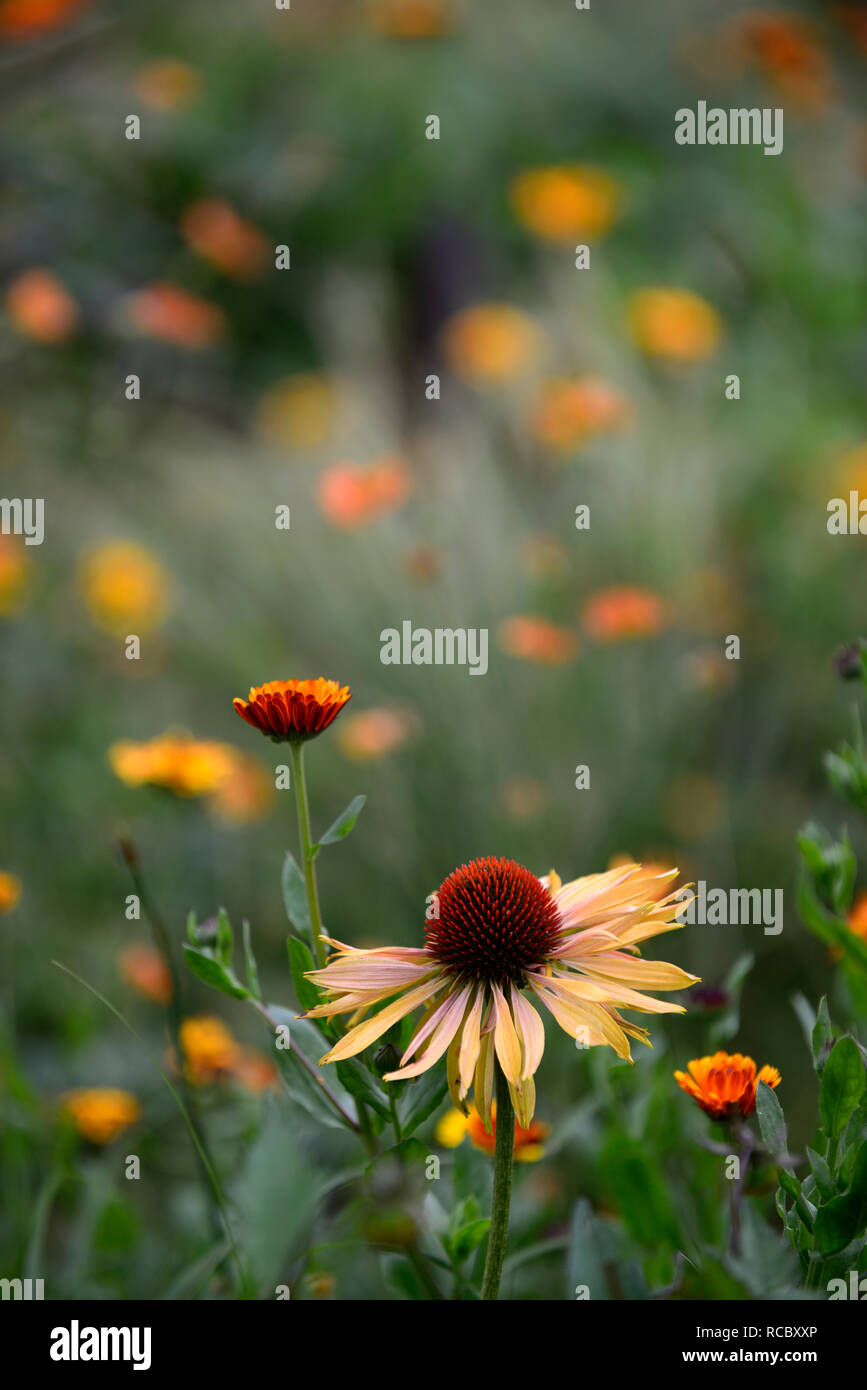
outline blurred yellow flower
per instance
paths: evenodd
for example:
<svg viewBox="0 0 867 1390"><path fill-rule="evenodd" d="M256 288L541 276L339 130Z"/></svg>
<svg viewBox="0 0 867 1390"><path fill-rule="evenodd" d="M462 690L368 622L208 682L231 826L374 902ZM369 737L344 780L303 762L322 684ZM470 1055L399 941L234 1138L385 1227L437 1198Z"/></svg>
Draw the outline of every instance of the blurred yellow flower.
<svg viewBox="0 0 867 1390"><path fill-rule="evenodd" d="M613 586L595 593L582 605L581 618L585 629L595 641L609 643L635 638L655 636L662 630L669 618L664 600L652 591L630 586Z"/></svg>
<svg viewBox="0 0 867 1390"><path fill-rule="evenodd" d="M639 348L648 355L675 362L696 362L711 356L718 346L722 332L722 323L717 311L706 301L690 291L667 287L655 287L638 290L629 301L629 316L632 335Z"/></svg>
<svg viewBox="0 0 867 1390"><path fill-rule="evenodd" d="M510 182L509 195L514 213L521 223L541 239L560 243L569 242L579 236L598 237L607 233L618 214L622 199L620 186L609 174L597 168L574 164L531 169L520 174Z"/></svg>
<svg viewBox="0 0 867 1390"><path fill-rule="evenodd" d="M138 96L152 109L166 111L181 109L191 104L199 93L202 79L196 69L182 60L167 58L146 64L137 71L134 78L134 87Z"/></svg>
<svg viewBox="0 0 867 1390"><path fill-rule="evenodd" d="M316 483L316 496L319 507L326 520L338 527L349 530L363 526L401 507L411 491L412 481L408 468L402 459L396 456L386 456L368 465L360 465L350 462L343 462L332 465L321 473Z"/></svg>
<svg viewBox="0 0 867 1390"><path fill-rule="evenodd" d="M863 442L846 450L840 460L839 469L840 487L843 494L852 489L867 496L867 442Z"/></svg>
<svg viewBox="0 0 867 1390"><path fill-rule="evenodd" d="M366 13L370 27L384 36L401 39L421 39L438 37L452 29L455 17L454 0L368 0Z"/></svg>
<svg viewBox="0 0 867 1390"><path fill-rule="evenodd" d="M51 271L41 268L32 268L18 274L6 288L4 299L6 311L13 326L20 335L44 344L58 344L68 339L76 328L79 316L77 305L63 284Z"/></svg>
<svg viewBox="0 0 867 1390"><path fill-rule="evenodd" d="M261 231L251 223L245 220L227 203L218 199L209 198L196 201L185 209L181 219L181 232L187 243L195 253L224 273L239 280L249 281L258 277L264 269L269 253L269 244Z"/></svg>
<svg viewBox="0 0 867 1390"><path fill-rule="evenodd" d="M140 1115L140 1106L136 1098L127 1091L114 1088L90 1088L70 1091L63 1099L63 1109L71 1118L79 1134L91 1143L97 1145L109 1144L126 1129L137 1121Z"/></svg>
<svg viewBox="0 0 867 1390"><path fill-rule="evenodd" d="M205 1084L233 1071L242 1057L242 1049L222 1020L215 1016L200 1015L184 1019L179 1030L180 1042L188 1077L194 1084Z"/></svg>
<svg viewBox="0 0 867 1390"><path fill-rule="evenodd" d="M100 545L87 554L79 567L78 584L92 619L102 628L117 633L127 633L131 627L138 634L153 627L165 617L168 607L168 580L166 572L159 560L146 548L134 542L112 541Z"/></svg>
<svg viewBox="0 0 867 1390"><path fill-rule="evenodd" d="M435 1132L436 1142L443 1147L456 1147L468 1136L473 1146L490 1156L494 1154L496 1130L496 1102L491 1102L492 1128L490 1133L486 1132L484 1125L474 1106L469 1105L467 1116L456 1108L448 1110L438 1121ZM550 1132L550 1127L541 1121L532 1120L528 1128L523 1128L515 1121L514 1144L514 1161L535 1162L545 1156L542 1142Z"/></svg>
<svg viewBox="0 0 867 1390"><path fill-rule="evenodd" d="M337 395L334 387L323 374L312 372L298 374L277 381L262 396L256 409L257 427L264 438L270 442L299 450L320 448L332 432L335 420Z"/></svg>
<svg viewBox="0 0 867 1390"><path fill-rule="evenodd" d="M229 745L214 741L200 741L183 732L169 733L144 743L122 741L112 745L108 752L110 766L119 780L129 787L150 786L164 789L184 798L214 794L235 769L236 750Z"/></svg>
<svg viewBox="0 0 867 1390"><path fill-rule="evenodd" d="M20 879L13 873L6 871L0 871L0 916L9 913L17 906L22 894L22 884Z"/></svg>
<svg viewBox="0 0 867 1390"><path fill-rule="evenodd" d="M543 388L531 419L531 428L535 438L545 447L554 450L573 450L597 434L621 430L630 424L634 415L633 408L627 399L601 378L584 377L549 381Z"/></svg>
<svg viewBox="0 0 867 1390"><path fill-rule="evenodd" d="M218 307L174 284L159 281L127 296L123 306L123 313L127 322L136 333L191 351L203 350L215 344L225 334L226 318Z"/></svg>
<svg viewBox="0 0 867 1390"><path fill-rule="evenodd" d="M525 368L539 352L543 335L534 320L522 311L504 303L481 303L456 313L446 324L442 336L442 350L448 364L455 375L471 384L493 385L510 381Z"/></svg>
<svg viewBox="0 0 867 1390"><path fill-rule="evenodd" d="M572 661L578 653L579 644L577 636L571 629L557 625L542 617L527 615L515 615L500 623L497 636L499 646L506 654L521 659L549 665L561 665Z"/></svg>
<svg viewBox="0 0 867 1390"><path fill-rule="evenodd" d="M121 978L146 999L165 1006L172 998L173 986L171 973L164 956L156 948L141 944L131 944L122 950L118 958L118 968Z"/></svg>
<svg viewBox="0 0 867 1390"><path fill-rule="evenodd" d="M21 607L25 594L30 567L30 562L24 542L14 535L0 535L0 616L13 613Z"/></svg>
<svg viewBox="0 0 867 1390"><path fill-rule="evenodd" d="M343 755L351 761L361 763L375 761L395 751L405 744L412 731L415 721L411 713L405 709L381 707L346 715L337 730L336 737L338 745Z"/></svg>

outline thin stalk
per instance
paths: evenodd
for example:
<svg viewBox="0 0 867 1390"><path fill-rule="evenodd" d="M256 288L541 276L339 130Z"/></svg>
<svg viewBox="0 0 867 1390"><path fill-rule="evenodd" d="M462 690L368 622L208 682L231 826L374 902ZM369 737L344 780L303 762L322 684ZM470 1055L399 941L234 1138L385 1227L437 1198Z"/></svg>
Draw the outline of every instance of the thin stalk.
<svg viewBox="0 0 867 1390"><path fill-rule="evenodd" d="M498 1061L495 1063L496 1079L496 1128L491 1223L481 1294L482 1301L497 1301L501 1275L507 1244L513 1162L514 1134L514 1114L507 1080Z"/></svg>
<svg viewBox="0 0 867 1390"><path fill-rule="evenodd" d="M325 944L321 939L323 928L314 857L312 853L312 839L304 763L304 746L302 742L294 742L289 745L292 759L301 856L313 936L313 943L319 969L326 965Z"/></svg>
<svg viewBox="0 0 867 1390"><path fill-rule="evenodd" d="M740 1251L742 1202L749 1168L755 1144L755 1136L748 1126L739 1124L733 1127L733 1133L739 1144L739 1175L732 1185L729 1250L732 1255L738 1255Z"/></svg>
<svg viewBox="0 0 867 1390"><path fill-rule="evenodd" d="M343 1122L357 1134L361 1134L361 1127L342 1106L339 1100L299 1047L290 1037L289 1044L290 1049L315 1083L321 1090L324 1096L333 1106ZM248 1001L275 1031L279 1025L264 1005L251 997Z"/></svg>

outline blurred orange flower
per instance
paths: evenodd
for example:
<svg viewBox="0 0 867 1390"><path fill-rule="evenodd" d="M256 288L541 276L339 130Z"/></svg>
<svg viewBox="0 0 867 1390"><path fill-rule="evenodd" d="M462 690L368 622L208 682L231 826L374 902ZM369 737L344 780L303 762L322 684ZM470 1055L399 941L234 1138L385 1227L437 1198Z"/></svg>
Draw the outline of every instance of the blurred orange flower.
<svg viewBox="0 0 867 1390"><path fill-rule="evenodd" d="M245 220L227 203L218 199L201 199L188 206L181 217L181 232L191 249L208 262L231 277L245 281L254 279L263 272L269 249L267 239L257 227Z"/></svg>
<svg viewBox="0 0 867 1390"><path fill-rule="evenodd" d="M329 727L351 697L350 689L333 680L320 677L315 679L275 681L250 689L248 701L238 698L233 701L234 709L248 724L269 736L275 742L302 741L315 737Z"/></svg>
<svg viewBox="0 0 867 1390"><path fill-rule="evenodd" d="M216 820L228 825L242 825L256 822L266 814L272 802L274 787L268 773L256 759L233 749L230 769L209 798L208 807Z"/></svg>
<svg viewBox="0 0 867 1390"><path fill-rule="evenodd" d="M833 93L833 81L830 60L811 25L796 16L778 12L749 11L731 20L735 39L742 53L770 78L782 98L789 100L807 110L817 111L825 107Z"/></svg>
<svg viewBox="0 0 867 1390"><path fill-rule="evenodd" d="M188 1078L195 1084L206 1084L233 1072L242 1056L242 1049L222 1020L215 1016L200 1015L184 1019L180 1025L179 1038Z"/></svg>
<svg viewBox="0 0 867 1390"><path fill-rule="evenodd" d="M386 456L377 461L365 466L349 462L335 464L324 470L317 480L316 489L317 502L324 517L333 525L346 529L361 527L380 517L396 510L404 504L411 489L410 473L404 461L396 456Z"/></svg>
<svg viewBox="0 0 867 1390"><path fill-rule="evenodd" d="M201 78L196 69L182 60L168 58L149 63L140 68L134 78L134 90L148 106L156 110L169 111L187 107L195 98L201 89Z"/></svg>
<svg viewBox="0 0 867 1390"><path fill-rule="evenodd" d="M543 782L533 777L517 777L509 780L503 788L503 803L508 816L517 821L532 819L541 812L547 801L547 793Z"/></svg>
<svg viewBox="0 0 867 1390"><path fill-rule="evenodd" d="M71 1118L79 1134L93 1145L104 1145L110 1143L140 1118L140 1104L132 1094L124 1090L113 1088L88 1088L72 1090L63 1099L63 1109Z"/></svg>
<svg viewBox="0 0 867 1390"><path fill-rule="evenodd" d="M362 711L345 717L337 731L336 738L340 750L347 759L358 763L376 761L402 747L411 734L415 721L411 713L405 709L381 707Z"/></svg>
<svg viewBox="0 0 867 1390"><path fill-rule="evenodd" d="M600 169L576 164L533 169L522 173L512 179L509 189L510 202L518 220L538 237L560 243L572 241L576 236L598 237L607 232L617 216L622 200L620 187L616 180Z"/></svg>
<svg viewBox="0 0 867 1390"><path fill-rule="evenodd" d="M482 1119L471 1104L466 1115L456 1108L450 1110L439 1119L436 1129L436 1140L443 1147L456 1147L468 1136L473 1146L490 1156L494 1156L496 1132L496 1101L491 1105L492 1123L491 1133L486 1133ZM550 1134L550 1126L540 1121L532 1120L528 1128L523 1128L515 1121L514 1142L514 1160L521 1162L534 1162L544 1157L543 1140Z"/></svg>
<svg viewBox="0 0 867 1390"><path fill-rule="evenodd" d="M651 591L631 586L614 586L600 591L590 597L582 607L581 618L585 629L596 642L614 642L634 638L656 636L667 622L667 608L662 598Z"/></svg>
<svg viewBox="0 0 867 1390"><path fill-rule="evenodd" d="M77 305L62 283L51 271L41 268L32 268L17 275L7 287L4 298L6 310L13 326L19 334L45 344L58 344L68 339L76 328L79 316Z"/></svg>
<svg viewBox="0 0 867 1390"><path fill-rule="evenodd" d="M368 0L367 15L371 28L385 36L402 39L421 39L437 37L450 31L454 24L455 10L453 0Z"/></svg>
<svg viewBox="0 0 867 1390"><path fill-rule="evenodd" d="M533 434L545 447L555 450L573 449L597 434L622 429L632 421L634 412L627 399L601 378L585 377L550 381L543 387L531 421Z"/></svg>
<svg viewBox="0 0 867 1390"><path fill-rule="evenodd" d="M14 535L0 535L0 616L13 613L21 607L25 594L30 567L30 562L24 542Z"/></svg>
<svg viewBox="0 0 867 1390"><path fill-rule="evenodd" d="M72 22L80 12L91 4L93 0L3 0L0 4L0 36L12 38L30 38Z"/></svg>
<svg viewBox="0 0 867 1390"><path fill-rule="evenodd" d="M756 1065L753 1059L741 1054L731 1054L720 1051L713 1055L692 1060L688 1064L688 1074L681 1071L673 1072L678 1085L691 1096L705 1112L715 1119L726 1119L736 1113L748 1117L755 1109L757 1084L763 1081L774 1089L780 1084L781 1076L776 1068L766 1065L756 1075Z"/></svg>
<svg viewBox="0 0 867 1390"><path fill-rule="evenodd" d="M118 958L118 968L121 978L146 999L164 1005L170 1001L173 991L172 976L164 956L156 948L140 944L131 944L122 950Z"/></svg>
<svg viewBox="0 0 867 1390"><path fill-rule="evenodd" d="M530 316L508 304L496 303L482 303L458 312L446 324L442 334L442 350L448 364L455 375L469 383L477 385L493 385L509 381L522 371L538 353L542 340L540 329Z"/></svg>
<svg viewBox="0 0 867 1390"><path fill-rule="evenodd" d="M78 585L90 614L95 623L108 631L126 633L131 625L140 633L154 626L165 617L168 606L168 581L166 571L156 557L142 545L128 541L110 541L98 546L87 554L79 566Z"/></svg>
<svg viewBox="0 0 867 1390"><path fill-rule="evenodd" d="M276 1065L263 1054L253 1049L242 1048L232 1068L232 1074L244 1088L256 1094L260 1094L266 1090L279 1090L279 1071Z"/></svg>
<svg viewBox="0 0 867 1390"><path fill-rule="evenodd" d="M706 301L690 291L667 287L653 287L636 291L629 303L629 313L632 335L639 348L648 355L676 362L696 362L709 357L717 348L722 332L721 320L715 309Z"/></svg>
<svg viewBox="0 0 867 1390"><path fill-rule="evenodd" d="M136 332L188 350L202 350L215 344L225 332L226 322L222 311L216 306L173 284L159 281L128 296L124 306L127 319Z"/></svg>
<svg viewBox="0 0 867 1390"><path fill-rule="evenodd" d="M21 880L13 873L6 871L0 871L0 916L9 913L17 906L22 894L22 887Z"/></svg>
<svg viewBox="0 0 867 1390"><path fill-rule="evenodd" d="M579 645L577 636L571 629L557 625L542 617L523 615L516 615L505 620L498 629L498 644L507 655L542 664L559 665L572 661L577 654Z"/></svg>
<svg viewBox="0 0 867 1390"><path fill-rule="evenodd" d="M224 743L197 740L184 732L166 734L144 743L124 741L113 744L108 751L108 759L114 773L126 786L135 787L146 785L163 789L182 797L194 797L214 793L233 772L236 750Z"/></svg>
<svg viewBox="0 0 867 1390"><path fill-rule="evenodd" d="M867 891L862 891L856 898L846 918L848 928L854 935L867 942ZM843 958L843 951L837 947L830 947L830 955L833 960L838 961Z"/></svg>
<svg viewBox="0 0 867 1390"><path fill-rule="evenodd" d="M256 409L256 420L259 431L268 441L294 449L316 449L324 443L332 431L335 419L337 398L335 388L322 373L309 372L287 377L273 384L261 398Z"/></svg>

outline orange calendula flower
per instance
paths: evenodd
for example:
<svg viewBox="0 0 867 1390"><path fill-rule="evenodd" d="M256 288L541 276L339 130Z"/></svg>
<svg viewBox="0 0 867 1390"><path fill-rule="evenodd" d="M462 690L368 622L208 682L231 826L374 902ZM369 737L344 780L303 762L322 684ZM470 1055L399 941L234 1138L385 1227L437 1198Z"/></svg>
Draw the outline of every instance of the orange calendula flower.
<svg viewBox="0 0 867 1390"><path fill-rule="evenodd" d="M30 565L25 544L15 535L0 535L0 616L16 612L20 607L26 591Z"/></svg>
<svg viewBox="0 0 867 1390"><path fill-rule="evenodd" d="M63 1109L71 1118L79 1134L93 1145L104 1145L110 1143L139 1119L141 1111L138 1100L127 1091L114 1088L90 1088L73 1090L64 1097Z"/></svg>
<svg viewBox="0 0 867 1390"><path fill-rule="evenodd" d="M630 403L604 380L592 377L570 379L554 380L546 384L538 401L531 423L532 433L544 447L557 451L573 449L600 434L614 432L627 426L634 416Z"/></svg>
<svg viewBox="0 0 867 1390"><path fill-rule="evenodd" d="M83 560L78 571L78 585L92 618L100 627L113 632L126 632L131 624L140 632L154 627L166 616L169 585L166 571L158 559L142 545L127 541L111 541L96 547Z"/></svg>
<svg viewBox="0 0 867 1390"><path fill-rule="evenodd" d="M528 615L516 615L505 620L498 629L498 644L505 653L517 658L542 664L561 665L569 663L577 654L579 646L578 638L572 630L555 624L544 618Z"/></svg>
<svg viewBox="0 0 867 1390"><path fill-rule="evenodd" d="M747 1056L720 1051L713 1055L692 1060L688 1064L688 1074L680 1071L673 1073L679 1086L696 1100L699 1106L714 1119L725 1119L737 1113L748 1117L755 1109L757 1084L763 1081L774 1089L780 1084L781 1076L776 1068L766 1065L757 1074L755 1061Z"/></svg>
<svg viewBox="0 0 867 1390"><path fill-rule="evenodd" d="M680 363L697 362L711 356L718 346L722 332L721 320L715 309L706 301L694 293L677 288L655 287L640 290L633 295L629 304L629 315L632 334L637 345L646 355Z"/></svg>
<svg viewBox="0 0 867 1390"><path fill-rule="evenodd" d="M486 1130L483 1122L472 1105L465 1116L459 1109L452 1109L439 1120L436 1129L436 1141L444 1147L456 1147L467 1135L474 1146L490 1156L494 1156L496 1132L496 1102L492 1101L492 1124L490 1132ZM534 1162L545 1156L543 1142L550 1132L550 1126L534 1119L526 1129L515 1122L513 1156L515 1161Z"/></svg>
<svg viewBox="0 0 867 1390"><path fill-rule="evenodd" d="M236 752L231 746L214 741L197 740L183 732L166 734L144 743L124 741L113 744L108 753L109 762L115 775L128 786L135 787L147 785L169 791L181 797L194 797L213 794L233 772Z"/></svg>
<svg viewBox="0 0 867 1390"><path fill-rule="evenodd" d="M263 270L269 253L269 246L266 238L258 228L246 221L227 203L218 199L201 199L187 207L181 219L181 232L191 249L202 258L229 276L244 281L255 279Z"/></svg>
<svg viewBox="0 0 867 1390"><path fill-rule="evenodd" d="M621 1059L631 1060L630 1039L648 1043L647 1031L621 1018L621 1007L651 1013L684 1012L682 1006L653 999L644 989L668 991L686 988L698 978L671 964L638 959L638 942L678 928L676 892L658 896L656 879L637 864L563 884L555 872L541 879L512 860L485 857L453 871L434 895L423 948L359 949L325 937L337 952L323 969L308 972L326 998L306 1016L328 1018L350 1013L352 1025L320 1062L336 1062L360 1053L415 1008L425 1009L396 1070L385 1074L386 1082L419 1076L444 1057L452 1103L463 1110L469 1090L487 1131L491 1131L495 1057L507 1079L518 1124L528 1129L535 1109L535 1075L544 1051L544 1023L527 994L546 1007L564 1030L584 1046L609 1045Z"/></svg>
<svg viewBox="0 0 867 1390"><path fill-rule="evenodd" d="M597 168L575 164L532 169L520 174L511 181L509 192L510 202L518 220L539 238L559 243L568 242L577 236L599 237L607 232L617 216L622 200L619 184L609 174Z"/></svg>
<svg viewBox="0 0 867 1390"><path fill-rule="evenodd" d="M146 999L164 1005L171 1001L173 990L172 975L165 958L157 949L146 945L132 944L121 952L118 959L118 967L121 978Z"/></svg>
<svg viewBox="0 0 867 1390"><path fill-rule="evenodd" d="M268 735L275 742L289 742L304 741L317 736L331 724L351 697L348 686L341 687L337 681L320 677L315 679L275 681L250 689L248 701L238 698L233 701L236 712L253 727Z"/></svg>
<svg viewBox="0 0 867 1390"><path fill-rule="evenodd" d="M79 315L76 303L60 280L52 272L42 268L33 268L21 273L7 286L4 297L6 311L13 326L20 335L44 344L59 344L68 339L76 328Z"/></svg>
<svg viewBox="0 0 867 1390"><path fill-rule="evenodd" d="M319 477L316 487L317 502L324 517L334 525L349 530L363 526L400 508L406 500L411 489L411 479L409 471L403 460L396 456L386 456L368 465L361 465L351 462L340 462L326 469Z"/></svg>
<svg viewBox="0 0 867 1390"><path fill-rule="evenodd" d="M10 38L32 38L70 23L91 4L93 0L3 0L0 4L0 35Z"/></svg>
<svg viewBox="0 0 867 1390"><path fill-rule="evenodd" d="M196 69L182 60L168 58L149 63L139 69L134 78L134 87L138 96L152 109L160 111L170 111L185 108L195 99L201 89L201 79Z"/></svg>
<svg viewBox="0 0 867 1390"><path fill-rule="evenodd" d="M473 385L497 385L509 381L519 374L538 353L542 340L541 332L532 318L510 305L498 303L482 303L459 312L448 321L442 333L442 350L448 364L455 375Z"/></svg>
<svg viewBox="0 0 867 1390"><path fill-rule="evenodd" d="M597 642L615 642L627 639L656 636L664 627L667 620L667 608L661 597L650 591L630 586L616 586L600 591L587 600L582 609L581 618L586 631Z"/></svg>
<svg viewBox="0 0 867 1390"><path fill-rule="evenodd" d="M239 1044L224 1023L216 1016L201 1015L184 1019L180 1025L179 1036L187 1074L194 1084L205 1084L232 1073L241 1061L243 1052Z"/></svg>
<svg viewBox="0 0 867 1390"><path fill-rule="evenodd" d="M856 898L846 918L848 928L854 935L867 942L867 891L862 891ZM843 958L843 951L838 947L831 947L829 953L832 960L837 961Z"/></svg>
<svg viewBox="0 0 867 1390"><path fill-rule="evenodd" d="M367 7L368 21L372 29L387 37L408 40L433 38L438 37L450 31L454 22L454 0L369 0Z"/></svg>
<svg viewBox="0 0 867 1390"><path fill-rule="evenodd" d="M218 307L171 283L155 283L127 297L124 308L127 320L135 332L187 350L203 350L213 345L223 336L226 326L225 316Z"/></svg>
<svg viewBox="0 0 867 1390"><path fill-rule="evenodd" d="M6 871L0 871L0 916L9 913L17 906L22 894L22 887L21 880L13 873Z"/></svg>

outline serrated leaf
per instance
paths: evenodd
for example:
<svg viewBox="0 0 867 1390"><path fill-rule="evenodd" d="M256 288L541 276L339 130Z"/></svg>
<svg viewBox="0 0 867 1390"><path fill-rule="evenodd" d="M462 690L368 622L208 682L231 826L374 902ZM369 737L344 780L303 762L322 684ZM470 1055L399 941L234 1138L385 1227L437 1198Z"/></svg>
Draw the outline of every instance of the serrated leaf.
<svg viewBox="0 0 867 1390"><path fill-rule="evenodd" d="M839 1137L857 1107L865 1086L865 1070L859 1050L853 1038L847 1036L839 1039L830 1052L823 1071L819 1102L823 1128L832 1139Z"/></svg>
<svg viewBox="0 0 867 1390"><path fill-rule="evenodd" d="M249 997L249 991L241 984L230 967L225 966L216 959L208 948L196 948L184 942L185 957L191 970L205 984L231 997L242 999Z"/></svg>
<svg viewBox="0 0 867 1390"><path fill-rule="evenodd" d="M366 795L359 795L354 798L344 810L311 848L311 857L314 857L321 847L341 841L349 835L354 827L366 801Z"/></svg>

